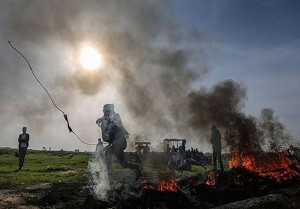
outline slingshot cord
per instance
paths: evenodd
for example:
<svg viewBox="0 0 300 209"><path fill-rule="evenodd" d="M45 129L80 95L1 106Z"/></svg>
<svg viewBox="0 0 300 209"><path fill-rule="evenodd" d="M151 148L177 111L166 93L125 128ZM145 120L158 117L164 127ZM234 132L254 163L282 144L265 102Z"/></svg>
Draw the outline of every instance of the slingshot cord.
<svg viewBox="0 0 300 209"><path fill-rule="evenodd" d="M42 87L46 92L52 103L56 109L60 111L63 115L65 120L66 120L69 132L71 133L71 132L83 143L87 145L96 145L98 144L93 144L85 142L74 132L70 126L67 115L66 116L65 112L56 105L50 94L43 84L41 83L35 74L30 64L30 63L25 56L12 45L10 41L8 41L8 42L13 49L24 58L24 59L27 63L34 77L37 81Z"/></svg>

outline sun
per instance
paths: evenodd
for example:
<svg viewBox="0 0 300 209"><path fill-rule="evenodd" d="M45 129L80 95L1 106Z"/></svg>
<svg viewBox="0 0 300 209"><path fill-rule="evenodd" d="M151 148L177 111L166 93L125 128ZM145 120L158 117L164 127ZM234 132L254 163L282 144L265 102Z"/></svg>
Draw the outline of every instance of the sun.
<svg viewBox="0 0 300 209"><path fill-rule="evenodd" d="M86 47L84 48L83 48L80 54L80 62L84 68L88 69L89 70L94 70L99 68L101 63L101 56L95 48L90 47Z"/></svg>

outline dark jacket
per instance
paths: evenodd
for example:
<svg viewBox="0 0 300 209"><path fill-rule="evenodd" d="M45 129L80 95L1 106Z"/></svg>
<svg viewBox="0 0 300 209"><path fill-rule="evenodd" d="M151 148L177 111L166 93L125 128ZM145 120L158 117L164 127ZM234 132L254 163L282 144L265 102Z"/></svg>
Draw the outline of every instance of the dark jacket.
<svg viewBox="0 0 300 209"><path fill-rule="evenodd" d="M126 138L127 138L129 134L128 133L125 129L123 125L120 117L118 113L114 113L113 117L109 120L109 119L102 118L98 119L96 123L101 123L102 137L104 141L110 143L114 148L125 150L127 146L127 143Z"/></svg>
<svg viewBox="0 0 300 209"><path fill-rule="evenodd" d="M24 139L22 139L22 135L24 134L20 134L18 139L19 145L19 149L21 145L21 143L26 143L26 147L30 146L29 145L29 135L30 134L26 133L26 138Z"/></svg>
<svg viewBox="0 0 300 209"><path fill-rule="evenodd" d="M221 134L219 130L217 129L213 130L212 131L212 135L211 140L210 142L212 143L214 151L215 150L221 150Z"/></svg>
<svg viewBox="0 0 300 209"><path fill-rule="evenodd" d="M238 132L239 130L239 146L243 148L245 148L248 144L249 146L249 134L247 126L244 124L240 124L239 127Z"/></svg>

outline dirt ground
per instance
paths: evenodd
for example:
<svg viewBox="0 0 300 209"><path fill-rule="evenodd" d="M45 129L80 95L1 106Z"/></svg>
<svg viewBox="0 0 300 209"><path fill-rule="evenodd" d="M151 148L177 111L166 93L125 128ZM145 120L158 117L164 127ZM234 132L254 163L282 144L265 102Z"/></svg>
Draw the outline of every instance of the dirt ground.
<svg viewBox="0 0 300 209"><path fill-rule="evenodd" d="M26 209L36 209L40 207L32 205L27 205L25 198L29 198L28 197L29 194L25 192L17 193L16 191L8 189L3 189L5 190L0 190L0 208L7 208ZM34 198L32 195L31 198Z"/></svg>
<svg viewBox="0 0 300 209"><path fill-rule="evenodd" d="M18 209L34 209L41 208L40 206L35 203L37 202L32 200L37 200L41 198L42 194L41 190L42 191L46 191L51 187L49 183L40 183L42 184L38 184L30 186L29 186L23 189L14 189L12 188L0 189L0 208L11 209L9 208Z"/></svg>
<svg viewBox="0 0 300 209"><path fill-rule="evenodd" d="M285 188L273 190L273 193L261 195L254 197L245 198L244 200L232 202L228 204L221 204L205 203L204 199L198 197L193 201L194 198L183 191L178 193L162 192L158 192L154 190L147 191L142 198L128 199L119 203L107 202L103 202L96 200L90 192L87 186L83 184L73 183L59 183L51 184L46 183L42 184L38 184L21 189L17 189L10 188L0 189L0 208L7 209L15 208L18 209L37 209L35 208L59 209L72 208L70 209L81 208L132 208L174 208L174 205L189 206L185 208L208 208L229 209L245 208L249 209L270 208L274 209L279 208L285 208L294 209L299 208L300 204L299 193L300 195L300 189L299 185L291 185ZM217 189L216 191L211 190L211 192L218 194L223 191Z"/></svg>

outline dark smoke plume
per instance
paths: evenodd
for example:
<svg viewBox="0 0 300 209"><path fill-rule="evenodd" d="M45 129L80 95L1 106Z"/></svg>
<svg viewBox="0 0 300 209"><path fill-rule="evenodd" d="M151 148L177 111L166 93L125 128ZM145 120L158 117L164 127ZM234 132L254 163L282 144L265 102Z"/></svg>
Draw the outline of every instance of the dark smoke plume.
<svg viewBox="0 0 300 209"><path fill-rule="evenodd" d="M225 128L231 123L235 121L237 117L241 117L242 113L241 111L246 97L246 88L237 83L231 80L227 80L215 85L211 90L204 89L194 92L189 93L188 97L190 104L190 108L192 115L190 123L193 128L198 129L207 129L214 124L221 127Z"/></svg>
<svg viewBox="0 0 300 209"><path fill-rule="evenodd" d="M132 127L128 131L133 135L141 135L150 140L158 142L168 137L193 139L198 142L209 141L210 125L216 125L225 131L238 128L237 118L247 125L251 140L260 140L262 135L278 142L280 137L286 137L283 133L284 128L277 123L275 118L264 110L261 122L254 118L243 114L242 109L246 98L246 88L233 80L227 80L218 83L210 89L202 88L198 90L192 89L193 84L200 81L209 71L205 49L212 41L203 34L191 31L184 31L175 23L172 8L166 0L158 2L133 0L125 1L101 1L59 0L47 1L30 0L26 1L1 1L0 6L0 11L3 17L4 33L0 35L2 39L11 39L31 61L36 73L49 89L58 105L64 109L71 107L76 110L75 100L90 98L96 103L99 95L105 95L104 89L111 89L117 92L115 100L107 102L112 103L121 100L116 109L130 112L127 118L122 117L124 124ZM26 71L23 61L13 53L11 60L1 60L1 67L4 71L1 77L1 89L6 89L6 93L0 92L0 96L12 101L13 106L19 116L30 121L38 126L45 123L52 112L48 110L51 103L48 103L37 85L26 88L27 84L33 81L30 74ZM80 49L85 42L100 50L103 54L104 65L100 71L90 72L83 69L77 61ZM228 144L235 144L234 137L226 137ZM23 95L35 95L31 98L24 99ZM142 139L136 136L136 140ZM275 129L279 129L277 134Z"/></svg>

